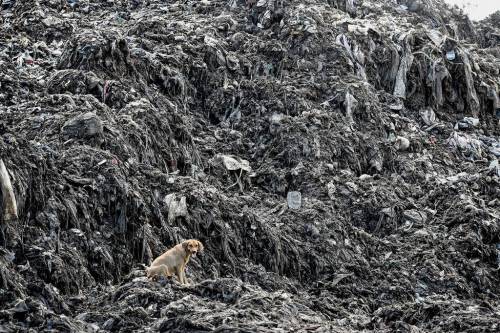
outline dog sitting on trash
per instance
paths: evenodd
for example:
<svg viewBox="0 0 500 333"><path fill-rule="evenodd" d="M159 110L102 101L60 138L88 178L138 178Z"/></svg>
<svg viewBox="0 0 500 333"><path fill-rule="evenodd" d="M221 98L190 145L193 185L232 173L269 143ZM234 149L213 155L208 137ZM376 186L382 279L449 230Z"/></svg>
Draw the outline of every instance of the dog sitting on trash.
<svg viewBox="0 0 500 333"><path fill-rule="evenodd" d="M160 276L169 277L175 274L181 284L187 284L187 280L185 274L185 269L188 262L191 257L195 257L198 253L202 252L204 248L203 244L199 241L195 239L189 239L173 247L155 259L150 266L146 268L146 273L148 278L154 280L158 279Z"/></svg>

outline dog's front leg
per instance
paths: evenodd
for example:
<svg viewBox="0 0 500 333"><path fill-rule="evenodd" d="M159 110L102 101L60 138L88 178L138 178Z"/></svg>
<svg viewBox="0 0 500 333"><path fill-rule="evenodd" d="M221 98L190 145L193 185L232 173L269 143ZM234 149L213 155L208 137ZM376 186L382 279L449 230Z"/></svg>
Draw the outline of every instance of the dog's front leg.
<svg viewBox="0 0 500 333"><path fill-rule="evenodd" d="M182 284L187 284L185 273L185 266L182 266L181 269L182 280Z"/></svg>
<svg viewBox="0 0 500 333"><path fill-rule="evenodd" d="M175 267L175 272L177 276L178 280L181 284L183 283L182 276L181 268L182 267L179 266Z"/></svg>

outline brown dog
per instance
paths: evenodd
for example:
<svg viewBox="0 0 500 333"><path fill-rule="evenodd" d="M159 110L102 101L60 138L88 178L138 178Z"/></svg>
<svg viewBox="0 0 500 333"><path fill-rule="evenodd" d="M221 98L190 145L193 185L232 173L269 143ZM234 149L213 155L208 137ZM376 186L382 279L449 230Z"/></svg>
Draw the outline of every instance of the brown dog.
<svg viewBox="0 0 500 333"><path fill-rule="evenodd" d="M175 273L177 275L178 279L181 284L188 284L185 275L185 268L191 256L195 257L197 253L203 251L204 247L200 241L194 239L190 239L178 244L161 255L153 261L150 267L146 269L148 278L155 278L161 276L168 277Z"/></svg>
<svg viewBox="0 0 500 333"><path fill-rule="evenodd" d="M162 264L163 265L148 267L150 268L146 268L147 276L149 278L153 280L153 281L157 281L160 276L168 277L172 276L172 274L168 269L168 267Z"/></svg>

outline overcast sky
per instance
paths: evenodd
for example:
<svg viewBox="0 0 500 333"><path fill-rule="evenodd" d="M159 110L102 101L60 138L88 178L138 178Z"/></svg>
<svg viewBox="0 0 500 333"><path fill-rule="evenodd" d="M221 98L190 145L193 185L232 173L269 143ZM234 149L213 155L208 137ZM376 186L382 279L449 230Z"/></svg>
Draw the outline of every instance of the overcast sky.
<svg viewBox="0 0 500 333"><path fill-rule="evenodd" d="M465 9L463 10L468 14L471 19L475 20L479 20L484 18L490 14L500 9L500 0L444 0L451 4L456 4L460 7Z"/></svg>

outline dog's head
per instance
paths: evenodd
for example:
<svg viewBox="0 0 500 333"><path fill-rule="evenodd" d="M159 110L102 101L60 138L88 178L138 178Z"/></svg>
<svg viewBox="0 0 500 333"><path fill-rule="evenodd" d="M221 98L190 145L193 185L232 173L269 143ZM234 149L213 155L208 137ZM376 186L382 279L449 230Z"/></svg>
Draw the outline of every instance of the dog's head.
<svg viewBox="0 0 500 333"><path fill-rule="evenodd" d="M202 252L204 248L202 243L200 241L193 239L189 239L191 240L187 240L182 243L184 250L189 254L193 256L193 257L197 255L197 253Z"/></svg>

